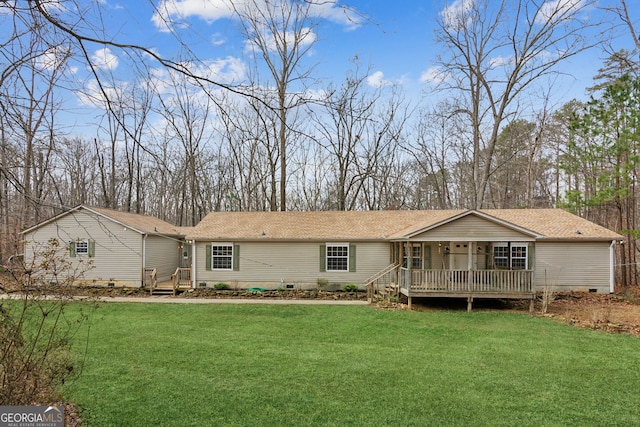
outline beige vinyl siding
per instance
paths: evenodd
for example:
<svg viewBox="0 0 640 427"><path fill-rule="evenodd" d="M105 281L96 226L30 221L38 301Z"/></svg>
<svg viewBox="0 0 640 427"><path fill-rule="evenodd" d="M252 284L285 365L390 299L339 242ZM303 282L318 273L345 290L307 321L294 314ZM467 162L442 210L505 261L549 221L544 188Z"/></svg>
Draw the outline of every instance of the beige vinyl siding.
<svg viewBox="0 0 640 427"><path fill-rule="evenodd" d="M594 288L600 293L608 293L610 289L610 242L537 242L535 248L535 285L537 291L542 291L546 285L559 292L572 291L587 291Z"/></svg>
<svg viewBox="0 0 640 427"><path fill-rule="evenodd" d="M521 241L530 240L534 240L532 237L515 230L473 215L469 215L438 227L411 238L412 242L422 240L449 242L450 241L492 241L515 240Z"/></svg>
<svg viewBox="0 0 640 427"><path fill-rule="evenodd" d="M127 285L140 285L142 273L142 239L140 234L128 228L86 211L80 210L71 213L60 218L56 221L42 226L25 235L25 256L28 260L33 258L33 254L38 252L38 246L35 242L46 242L51 238L57 238L61 243L61 249L60 256L70 260L77 267L91 260L94 267L83 274L83 280L105 282L116 281L123 282ZM95 241L95 256L78 255L74 257L69 257L68 242L84 239Z"/></svg>
<svg viewBox="0 0 640 427"><path fill-rule="evenodd" d="M180 264L181 251L179 249L179 243L177 239L161 236L150 235L146 237L145 248L146 246L145 263L147 268L156 268L159 281L163 281L170 280L172 275Z"/></svg>
<svg viewBox="0 0 640 427"><path fill-rule="evenodd" d="M353 283L360 284L370 276L381 270L389 264L390 254L390 244L385 242L342 242L356 245L356 272L320 272L320 246L328 242L232 242L240 248L239 264L239 271L206 270L206 245L212 243L198 242L196 253L197 282L208 282L210 286L218 282L224 282L241 287L262 285L266 287L278 286L282 284L292 284L300 286L315 286L318 278L324 278L330 283Z"/></svg>

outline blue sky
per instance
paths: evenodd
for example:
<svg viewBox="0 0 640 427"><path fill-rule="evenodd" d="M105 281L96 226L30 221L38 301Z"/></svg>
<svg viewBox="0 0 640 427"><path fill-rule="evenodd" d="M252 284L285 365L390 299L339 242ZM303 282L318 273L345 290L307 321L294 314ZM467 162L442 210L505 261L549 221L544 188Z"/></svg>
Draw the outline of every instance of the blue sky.
<svg viewBox="0 0 640 427"><path fill-rule="evenodd" d="M442 48L433 41L438 16L446 6L457 6L474 0L404 0L400 2L363 0L350 0L347 5L353 9L350 14L330 5L316 11L318 26L313 30L317 40L312 49L309 61L316 64L313 75L324 83L333 82L338 85L352 65L349 60L357 55L363 67L371 66L369 82L372 86L390 83L400 84L411 98L429 96L432 86L423 78L435 63L435 56ZM244 41L240 34L238 21L232 17L231 10L225 4L229 0L161 0L152 2L116 0L99 0L102 17L109 33L116 41L139 44L152 49L162 56L174 59L179 49L171 30L180 35L194 53L214 70L221 81L236 84L245 78L248 64ZM566 102L575 97L586 99L584 89L592 84L592 78L606 56L600 49L593 49L563 64L561 71L567 74L558 87L558 96ZM95 50L91 52L94 62L113 75L116 80L126 81L129 75L126 58L118 56L123 53L94 46ZM631 37L620 29L622 36L614 42L615 48L631 48ZM632 15L640 17L640 1L631 0ZM603 13L594 7L588 10L590 19L601 19ZM168 27L159 19L158 10L176 23ZM551 2L582 2L588 0L545 0ZM74 70L82 80L84 73L80 66ZM90 88L91 80L86 80L86 86Z"/></svg>

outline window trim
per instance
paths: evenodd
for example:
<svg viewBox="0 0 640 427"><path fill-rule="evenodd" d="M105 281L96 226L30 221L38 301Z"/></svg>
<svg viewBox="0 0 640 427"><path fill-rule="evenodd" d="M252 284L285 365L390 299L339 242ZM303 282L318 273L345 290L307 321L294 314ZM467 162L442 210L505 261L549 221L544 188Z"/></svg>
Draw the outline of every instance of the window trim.
<svg viewBox="0 0 640 427"><path fill-rule="evenodd" d="M350 243L343 243L327 242L325 245L325 271L332 273L341 273L350 272ZM329 259L342 259L346 260L346 268L340 269L329 268ZM330 248L346 248L346 255L337 255L329 256Z"/></svg>
<svg viewBox="0 0 640 427"><path fill-rule="evenodd" d="M76 256L89 256L90 251L89 246L89 240L87 239L79 239L75 241L75 252Z"/></svg>
<svg viewBox="0 0 640 427"><path fill-rule="evenodd" d="M210 258L211 266L211 271L234 271L234 256L235 248L233 243L220 242L220 243L211 243L211 260ZM223 258L229 258L230 260L229 268L221 268L215 267L216 263L213 261L216 259L221 259ZM231 250L230 255L214 255L214 248L218 247L223 248L230 248Z"/></svg>
<svg viewBox="0 0 640 427"><path fill-rule="evenodd" d="M523 243L511 243L511 250L510 259L511 269L524 270L528 270L528 245ZM519 266L514 268L514 260L524 260L524 267L520 268ZM517 251L519 249L524 249L524 256L518 256L516 251L516 257L514 255L514 250Z"/></svg>
<svg viewBox="0 0 640 427"><path fill-rule="evenodd" d="M498 268L513 270L528 270L529 266L529 242L494 242L492 248L493 268L497 270L496 259L506 260L506 266L501 266ZM497 257L495 253L496 248L506 248L506 254L502 256ZM519 248L524 248L524 256L513 256L513 252ZM524 260L524 268L518 267L514 268L514 260Z"/></svg>
<svg viewBox="0 0 640 427"><path fill-rule="evenodd" d="M95 241L91 239L84 239L78 238L75 240L73 240L68 243L68 253L71 258L80 257L78 256L93 258L95 255ZM79 254L77 250L78 243L82 243L83 249ZM84 248L86 242L86 251Z"/></svg>

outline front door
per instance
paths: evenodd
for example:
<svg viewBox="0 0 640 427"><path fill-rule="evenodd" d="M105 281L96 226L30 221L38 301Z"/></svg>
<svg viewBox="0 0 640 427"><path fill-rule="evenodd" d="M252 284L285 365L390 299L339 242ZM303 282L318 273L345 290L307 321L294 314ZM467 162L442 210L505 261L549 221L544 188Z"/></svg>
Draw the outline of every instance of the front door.
<svg viewBox="0 0 640 427"><path fill-rule="evenodd" d="M468 270L469 266L469 261L468 244L459 242L452 242L450 246L451 250L450 255L450 268L454 270Z"/></svg>

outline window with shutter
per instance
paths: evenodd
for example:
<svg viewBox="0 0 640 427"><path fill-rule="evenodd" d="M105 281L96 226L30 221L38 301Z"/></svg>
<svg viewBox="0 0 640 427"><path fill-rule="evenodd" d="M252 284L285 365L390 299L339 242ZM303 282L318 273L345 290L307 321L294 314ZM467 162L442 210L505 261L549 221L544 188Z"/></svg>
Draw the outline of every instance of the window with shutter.
<svg viewBox="0 0 640 427"><path fill-rule="evenodd" d="M234 253L234 252L238 253L239 251L236 244L236 251L234 251L234 245L225 243L223 244L217 243L215 244L207 245L207 255L208 259L207 264L208 268L210 263L210 268L206 269L217 270L237 270L234 267L234 262L239 265L239 258Z"/></svg>
<svg viewBox="0 0 640 427"><path fill-rule="evenodd" d="M350 245L341 243L340 244L332 243L326 243L326 272L335 271L349 271L349 262L350 258L349 253Z"/></svg>

